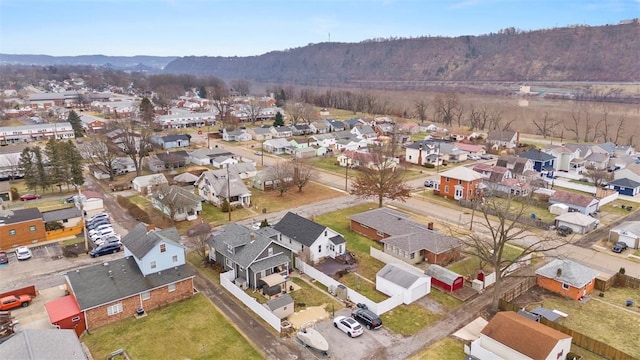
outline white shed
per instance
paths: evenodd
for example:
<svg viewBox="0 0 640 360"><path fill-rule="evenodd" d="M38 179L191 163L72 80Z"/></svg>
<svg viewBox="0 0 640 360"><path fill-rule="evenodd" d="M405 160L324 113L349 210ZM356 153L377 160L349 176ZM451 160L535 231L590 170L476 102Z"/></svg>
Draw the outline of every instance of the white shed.
<svg viewBox="0 0 640 360"><path fill-rule="evenodd" d="M382 268L376 275L376 290L377 290L389 296L402 295L404 304L409 304L430 293L431 277L427 275L411 271L408 269L402 268L397 265L389 263Z"/></svg>
<svg viewBox="0 0 640 360"><path fill-rule="evenodd" d="M550 213L556 215L560 215L568 212L569 210L569 206L565 204L558 203L550 205L548 209Z"/></svg>

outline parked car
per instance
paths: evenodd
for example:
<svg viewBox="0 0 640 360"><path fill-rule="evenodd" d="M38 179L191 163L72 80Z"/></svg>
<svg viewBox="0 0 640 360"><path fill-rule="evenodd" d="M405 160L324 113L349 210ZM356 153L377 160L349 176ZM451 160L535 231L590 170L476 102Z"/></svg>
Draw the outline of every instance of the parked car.
<svg viewBox="0 0 640 360"><path fill-rule="evenodd" d="M573 229L567 226L563 225L562 225L557 228L557 234L563 237L564 237L573 233Z"/></svg>
<svg viewBox="0 0 640 360"><path fill-rule="evenodd" d="M31 258L32 257L32 253L30 249L29 248L25 246L21 246L16 249L16 256L18 260L26 260Z"/></svg>
<svg viewBox="0 0 640 360"><path fill-rule="evenodd" d="M0 311L4 311L19 307L25 307L29 306L30 302L32 301L32 297L29 295L10 295L12 296L7 296L0 299Z"/></svg>
<svg viewBox="0 0 640 360"><path fill-rule="evenodd" d="M612 247L612 251L616 253L621 253L628 248L628 246L625 242L621 241L619 241Z"/></svg>
<svg viewBox="0 0 640 360"><path fill-rule="evenodd" d="M431 179L427 179L426 181L425 179L424 186L427 187L433 187L435 183L435 181Z"/></svg>
<svg viewBox="0 0 640 360"><path fill-rule="evenodd" d="M493 159L493 156L489 154L484 154L480 156L480 159L485 160L489 160Z"/></svg>
<svg viewBox="0 0 640 360"><path fill-rule="evenodd" d="M261 151L255 151L254 154L259 156L263 155L263 152Z"/></svg>
<svg viewBox="0 0 640 360"><path fill-rule="evenodd" d="M369 330L373 329L377 329L382 327L382 320L375 313L368 309L366 305L359 303L353 311L351 316L356 320L364 325Z"/></svg>
<svg viewBox="0 0 640 360"><path fill-rule="evenodd" d="M9 259L7 253L2 251L1 253L0 251L0 264L5 264L9 263Z"/></svg>
<svg viewBox="0 0 640 360"><path fill-rule="evenodd" d="M97 246L99 246L105 243L118 242L120 242L121 239L119 235L115 234L113 235L109 235L102 237L100 237L94 240L94 244Z"/></svg>
<svg viewBox="0 0 640 360"><path fill-rule="evenodd" d="M95 242L97 239L106 238L110 236L114 236L117 235L113 229L112 228L110 229L106 229L104 230L90 235L91 240Z"/></svg>
<svg viewBox="0 0 640 360"><path fill-rule="evenodd" d="M98 219L104 218L107 219L109 218L109 214L105 212L103 212L94 215L87 219L88 222L92 222Z"/></svg>
<svg viewBox="0 0 640 360"><path fill-rule="evenodd" d="M91 235L95 233L97 233L105 229L113 229L113 228L112 224L108 223L105 223L97 225L89 229L89 235Z"/></svg>
<svg viewBox="0 0 640 360"><path fill-rule="evenodd" d="M90 251L90 256L92 257L96 257L104 255L111 254L118 252L122 250L122 244L118 242L119 243L106 243L101 245Z"/></svg>
<svg viewBox="0 0 640 360"><path fill-rule="evenodd" d="M359 336L363 334L363 329L361 325L355 320L351 318L344 316L338 316L333 320L334 327L335 327L344 332L350 337L355 337Z"/></svg>
<svg viewBox="0 0 640 360"><path fill-rule="evenodd" d="M65 198L64 202L67 203L72 204L70 203L75 203L75 196L76 195Z"/></svg>
<svg viewBox="0 0 640 360"><path fill-rule="evenodd" d="M90 230L96 229L98 227L104 225L111 225L110 221L107 219L101 219L87 224L87 229Z"/></svg>
<svg viewBox="0 0 640 360"><path fill-rule="evenodd" d="M471 154L466 157L470 160L480 160L481 158L480 156Z"/></svg>
<svg viewBox="0 0 640 360"><path fill-rule="evenodd" d="M20 195L20 200L23 201L33 200L40 199L41 196L38 194L25 194L21 196Z"/></svg>

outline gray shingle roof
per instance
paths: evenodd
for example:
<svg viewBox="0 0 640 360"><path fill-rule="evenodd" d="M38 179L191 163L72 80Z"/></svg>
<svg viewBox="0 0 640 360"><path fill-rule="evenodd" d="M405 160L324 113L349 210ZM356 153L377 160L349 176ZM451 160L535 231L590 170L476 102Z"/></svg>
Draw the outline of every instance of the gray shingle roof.
<svg viewBox="0 0 640 360"><path fill-rule="evenodd" d="M26 209L19 209L3 211L0 211L0 223L8 224L12 224L36 219L42 219L42 215L38 208L28 208Z"/></svg>
<svg viewBox="0 0 640 360"><path fill-rule="evenodd" d="M341 244L345 243L345 240L343 236L341 235L336 235L338 236L331 237L329 240L335 245Z"/></svg>
<svg viewBox="0 0 640 360"><path fill-rule="evenodd" d="M64 209L49 211L42 213L42 216L45 223L48 222L55 221L66 220L71 218L82 217L82 212L78 208L74 207L70 207Z"/></svg>
<svg viewBox="0 0 640 360"><path fill-rule="evenodd" d="M536 271L536 275L540 275L561 282L571 285L577 288L581 288L583 287L598 276L598 272L592 269L570 260L562 259L556 259L548 264L540 268Z"/></svg>
<svg viewBox="0 0 640 360"><path fill-rule="evenodd" d="M140 271L133 256L115 260L108 263L95 265L69 272L66 276L81 310L87 310L108 303L160 287L190 278L195 275L184 265L179 266L145 276Z"/></svg>
<svg viewBox="0 0 640 360"><path fill-rule="evenodd" d="M275 299L269 301L265 303L265 306L271 311L273 311L287 305L295 303L292 297L288 294L285 294Z"/></svg>
<svg viewBox="0 0 640 360"><path fill-rule="evenodd" d="M254 273L273 268L279 265L289 263L291 259L284 253L280 253L280 254L263 259L253 263L249 267Z"/></svg>
<svg viewBox="0 0 640 360"><path fill-rule="evenodd" d="M263 233L269 233L269 229L263 231L257 230L253 230L239 224L231 223L223 227L212 235L210 243L217 251L241 266L245 268L249 267L260 254L272 243L282 246L284 244L274 241ZM229 245L234 249L233 254L227 251ZM283 263L279 262L276 265ZM253 235L253 242L251 238Z"/></svg>
<svg viewBox="0 0 640 360"><path fill-rule="evenodd" d="M308 247L313 245L314 243L326 228L326 227L291 212L288 212L274 227L274 229L291 239L296 241Z"/></svg>
<svg viewBox="0 0 640 360"><path fill-rule="evenodd" d="M177 134L173 135L168 135L161 138L165 143L170 142L181 140L190 140L190 138L188 135L182 134Z"/></svg>
<svg viewBox="0 0 640 360"><path fill-rule="evenodd" d="M147 225L143 223L139 223L126 235L121 240L123 244L136 258L141 259L154 247L161 241L173 243L177 246L181 247L183 246L179 243L180 237L175 227L167 229L153 229L147 232Z"/></svg>
<svg viewBox="0 0 640 360"><path fill-rule="evenodd" d="M380 240L380 242L390 245L411 253L424 249L433 254L441 254L452 250L461 246L462 242L454 237L447 236L432 230L428 230L426 227L422 227L422 231L418 231L406 234L393 236Z"/></svg>
<svg viewBox="0 0 640 360"><path fill-rule="evenodd" d="M447 284L452 285L455 280L461 276L461 275L441 266L435 264L431 264L425 272L425 274L444 282Z"/></svg>
<svg viewBox="0 0 640 360"><path fill-rule="evenodd" d="M555 159L555 157L540 150L536 149L533 149L526 152L519 154L518 156L522 158L526 158L536 162L544 162Z"/></svg>
<svg viewBox="0 0 640 360"><path fill-rule="evenodd" d="M387 208L378 208L350 216L350 219L367 226L375 229L389 235L399 235L407 233L407 231L397 224L401 223L406 223L409 219L409 215L398 211Z"/></svg>
<svg viewBox="0 0 640 360"><path fill-rule="evenodd" d="M421 277L403 269L393 264L389 263L382 268L376 275L402 287L408 289Z"/></svg>
<svg viewBox="0 0 640 360"><path fill-rule="evenodd" d="M38 360L43 359L84 360L88 359L77 336L73 330L67 329L24 329L0 344L0 352L4 359Z"/></svg>

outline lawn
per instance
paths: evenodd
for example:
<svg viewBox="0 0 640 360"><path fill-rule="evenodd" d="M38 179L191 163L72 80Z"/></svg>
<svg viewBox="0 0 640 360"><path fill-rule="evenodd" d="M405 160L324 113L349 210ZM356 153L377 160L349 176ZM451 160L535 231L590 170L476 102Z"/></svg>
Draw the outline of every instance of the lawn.
<svg viewBox="0 0 640 360"><path fill-rule="evenodd" d="M297 311L306 307L326 305L325 310L331 313L332 311L341 309L345 306L340 302L326 293L320 291L301 278L293 277L292 281L301 287L301 289L288 293L295 300L295 310Z"/></svg>
<svg viewBox="0 0 640 360"><path fill-rule="evenodd" d="M376 303L381 302L389 298L388 296L376 290L375 283L372 283L364 279L360 276L354 273L347 273L342 277L337 280L346 286L352 289Z"/></svg>
<svg viewBox="0 0 640 360"><path fill-rule="evenodd" d="M478 257L471 255L467 255L466 257L447 266L448 269L457 273L464 276L476 274L480 267L480 261ZM511 245L507 245L504 249L503 254L503 259L515 259L523 251L519 248ZM485 265L484 268L485 271L492 271L492 269Z"/></svg>
<svg viewBox="0 0 640 360"><path fill-rule="evenodd" d="M440 320L440 315L432 313L421 306L416 304L412 304L408 305L402 305L397 307L392 310L381 315L383 326L396 333L405 336L410 336L419 332L428 326Z"/></svg>
<svg viewBox="0 0 640 360"><path fill-rule="evenodd" d="M367 203L345 209L335 211L317 216L315 221L344 235L347 250L354 253L358 262L357 268L357 272L364 277L375 282L376 273L384 267L384 263L370 256L370 246L382 251L382 246L378 243L354 232L350 231L350 223L349 216L372 209L377 206L371 203Z"/></svg>
<svg viewBox="0 0 640 360"><path fill-rule="evenodd" d="M596 296L585 303L567 299L551 294L545 295L543 303L534 305L532 307L542 306L548 308L559 310L568 314L568 317L558 321L563 325L583 334L608 344L632 356L640 358L640 349L637 345L637 336L626 336L621 334L640 334L640 313L631 313L620 302L615 306L604 301L608 297L606 292L603 300ZM619 296L623 298L626 296L612 292L612 300ZM630 290L629 294L635 294L635 298L638 299L637 290Z"/></svg>
<svg viewBox="0 0 640 360"><path fill-rule="evenodd" d="M449 294L434 287L432 287L428 297L433 300L437 302L445 308L449 312L454 310L461 306L464 302L449 295Z"/></svg>
<svg viewBox="0 0 640 360"><path fill-rule="evenodd" d="M451 337L447 337L431 345L409 359L412 360L456 360L463 359L465 356L462 342Z"/></svg>
<svg viewBox="0 0 640 360"><path fill-rule="evenodd" d="M259 220L263 208L270 212L275 212L294 208L312 203L345 195L342 192L336 191L319 184L311 182L303 188L302 192L298 192L298 188L292 188L281 196L279 191L260 191L258 190L252 191L252 204L256 212L252 216Z"/></svg>
<svg viewBox="0 0 640 360"><path fill-rule="evenodd" d="M91 331L91 335L85 335L80 339L87 345L94 359L107 359L112 352L118 349L125 349L132 359L220 359L224 358L247 359L262 359L263 357L227 320L223 315L214 308L204 295L197 294L193 298L181 301L166 307L148 312L146 317L140 319L130 318Z"/></svg>
<svg viewBox="0 0 640 360"><path fill-rule="evenodd" d="M216 270L203 261L201 257L194 251L191 251L186 254L186 259L189 263L195 267L202 273L210 280L219 285L220 285L220 272Z"/></svg>

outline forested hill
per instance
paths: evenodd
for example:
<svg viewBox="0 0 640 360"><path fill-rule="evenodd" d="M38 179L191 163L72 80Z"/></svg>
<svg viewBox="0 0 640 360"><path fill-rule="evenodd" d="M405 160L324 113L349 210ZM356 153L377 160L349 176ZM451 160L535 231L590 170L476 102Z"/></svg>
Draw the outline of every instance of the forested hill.
<svg viewBox="0 0 640 360"><path fill-rule="evenodd" d="M275 51L263 55L248 57L180 57L169 63L163 71L171 73L185 73L197 75L212 75L225 79L248 79L256 81L316 85L336 85L372 81L600 81L624 82L640 81L640 25L637 23L591 27L585 26L551 29L527 32L518 32L513 29L482 36L463 36L454 38L434 37L349 43L321 43L284 51Z"/></svg>

